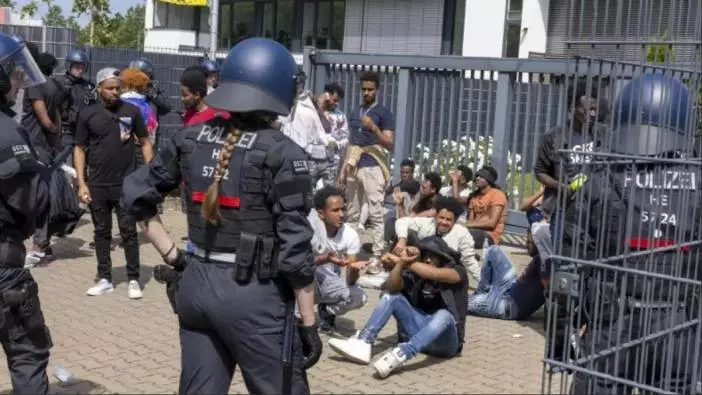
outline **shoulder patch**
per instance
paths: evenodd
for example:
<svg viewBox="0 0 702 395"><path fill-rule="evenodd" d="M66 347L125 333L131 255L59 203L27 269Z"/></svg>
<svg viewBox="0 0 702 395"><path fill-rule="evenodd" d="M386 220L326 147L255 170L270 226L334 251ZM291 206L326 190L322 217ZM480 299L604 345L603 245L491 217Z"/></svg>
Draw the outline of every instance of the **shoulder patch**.
<svg viewBox="0 0 702 395"><path fill-rule="evenodd" d="M308 161L304 160L293 160L292 163L293 169L292 169L294 174L302 175L303 174L308 174L310 173L310 169Z"/></svg>
<svg viewBox="0 0 702 395"><path fill-rule="evenodd" d="M253 132L245 132L240 135L235 146L241 148L245 148L243 149L249 150L253 147L257 140L258 134Z"/></svg>

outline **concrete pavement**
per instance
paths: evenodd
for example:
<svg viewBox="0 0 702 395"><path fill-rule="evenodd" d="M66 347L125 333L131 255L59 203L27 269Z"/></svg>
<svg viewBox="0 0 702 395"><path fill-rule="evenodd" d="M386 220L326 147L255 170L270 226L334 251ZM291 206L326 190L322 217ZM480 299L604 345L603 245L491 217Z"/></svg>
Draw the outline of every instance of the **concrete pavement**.
<svg viewBox="0 0 702 395"><path fill-rule="evenodd" d="M127 296L123 249L117 248L112 252L116 292L98 297L87 297L84 292L92 285L96 269L94 251L88 248L93 229L86 215L84 223L69 237L57 240L54 250L58 260L47 266L31 270L39 283L42 306L55 343L48 374L53 374L55 365L61 365L75 376L78 382L71 385L61 385L51 376L52 392L65 393L173 393L177 391L179 374L179 345L176 319L165 296L164 287L152 279L152 267L162 261L154 249L144 239L141 248L144 299L130 301ZM462 356L451 360L442 360L421 356L410 362L400 371L384 380L374 379L372 366L361 366L342 361L326 346L321 361L308 372L313 393L536 393L540 391L543 347L541 312L529 322L512 322L469 317L466 331L467 341ZM337 319L341 332L348 336L363 325L378 298L377 291L369 291L370 301L365 308ZM184 215L172 208L167 208L163 218L175 240L186 234ZM395 324L391 322L381 334L377 351L391 347L395 338ZM11 391L10 379L6 365L0 366L0 391ZM230 393L247 393L238 372L230 389ZM527 258L515 249L511 253L521 267L527 262Z"/></svg>

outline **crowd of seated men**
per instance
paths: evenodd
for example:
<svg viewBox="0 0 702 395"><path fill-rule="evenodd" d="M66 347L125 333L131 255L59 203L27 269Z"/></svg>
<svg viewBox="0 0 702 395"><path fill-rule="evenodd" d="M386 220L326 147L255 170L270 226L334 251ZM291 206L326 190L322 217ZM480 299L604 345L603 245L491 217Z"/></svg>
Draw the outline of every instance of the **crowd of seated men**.
<svg viewBox="0 0 702 395"><path fill-rule="evenodd" d="M466 315L477 315L491 318L519 320L528 318L544 304L544 288L548 281L547 266L543 264L550 253L550 236L548 224L539 210L539 195L527 198L524 209L532 227L526 238L531 261L519 276L509 256L499 245L507 214L507 196L496 184L498 176L494 168L487 166L480 169L474 174L466 167L460 167L450 174L451 185L443 185L439 174L425 173L420 181L414 178L414 162L404 161L402 165L402 179L386 190L387 217L385 236L390 246L381 259L387 277L382 286L382 297L369 318L355 335L347 339L334 338L329 341L330 348L345 358L358 363L371 364L373 343L392 316L396 319L399 343L372 363L380 377L385 377L419 353L448 358L460 355L465 339ZM310 219L315 227L314 245L318 253L318 306L322 330L334 331L336 316L366 305L367 296L356 283L368 262L358 260L360 240L355 230L343 223L344 195L332 187L325 187L317 193ZM477 250L484 249L482 264L478 259ZM340 279L342 267L346 272L346 280Z"/></svg>

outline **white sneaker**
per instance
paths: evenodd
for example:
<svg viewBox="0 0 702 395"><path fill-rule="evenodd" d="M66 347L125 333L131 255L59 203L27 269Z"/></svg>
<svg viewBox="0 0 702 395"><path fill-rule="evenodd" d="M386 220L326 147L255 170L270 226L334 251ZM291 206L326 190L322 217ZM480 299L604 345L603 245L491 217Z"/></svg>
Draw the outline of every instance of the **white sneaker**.
<svg viewBox="0 0 702 395"><path fill-rule="evenodd" d="M345 339L329 339L328 345L335 351L341 355L355 362L363 364L369 364L371 360L371 345L365 341L361 340L356 337Z"/></svg>
<svg viewBox="0 0 702 395"><path fill-rule="evenodd" d="M139 299L143 297L143 293L137 280L130 280L128 284L128 297L131 299Z"/></svg>
<svg viewBox="0 0 702 395"><path fill-rule="evenodd" d="M29 251L26 256L25 259L24 268L33 268L44 260L46 256L44 252L34 251Z"/></svg>
<svg viewBox="0 0 702 395"><path fill-rule="evenodd" d="M98 296L107 293L113 292L114 288L113 284L106 279L100 279L96 284L87 290L86 294L90 296Z"/></svg>
<svg viewBox="0 0 702 395"><path fill-rule="evenodd" d="M369 263L365 270L366 274L371 275L375 275L379 274L382 270L383 269L381 265L380 260L376 257L372 257L374 258L369 259Z"/></svg>
<svg viewBox="0 0 702 395"><path fill-rule="evenodd" d="M403 365L407 358L403 351L399 347L395 347L395 348L387 352L381 356L381 358L376 361L373 366L380 377L383 378L387 377L394 370L399 367Z"/></svg>

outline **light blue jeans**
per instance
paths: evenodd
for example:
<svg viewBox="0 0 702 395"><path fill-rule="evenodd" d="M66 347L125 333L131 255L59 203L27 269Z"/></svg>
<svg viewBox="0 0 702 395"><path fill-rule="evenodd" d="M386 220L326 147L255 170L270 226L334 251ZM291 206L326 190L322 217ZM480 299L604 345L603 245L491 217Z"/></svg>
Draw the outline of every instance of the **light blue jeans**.
<svg viewBox="0 0 702 395"><path fill-rule="evenodd" d="M410 338L409 342L397 345L409 359L421 352L437 357L448 358L455 356L458 352L460 345L455 318L448 310L444 309L439 310L433 314L427 314L412 306L404 296L398 293L396 294L384 294L359 335L359 339L371 344L375 342L378 334L387 323L390 317L394 316L398 323L399 328Z"/></svg>
<svg viewBox="0 0 702 395"><path fill-rule="evenodd" d="M485 258L485 262L481 272L481 278L476 290L468 299L468 313L492 318L511 319L508 308L511 302L511 298L506 293L513 285L517 279L517 274L507 254L498 246L489 246Z"/></svg>

